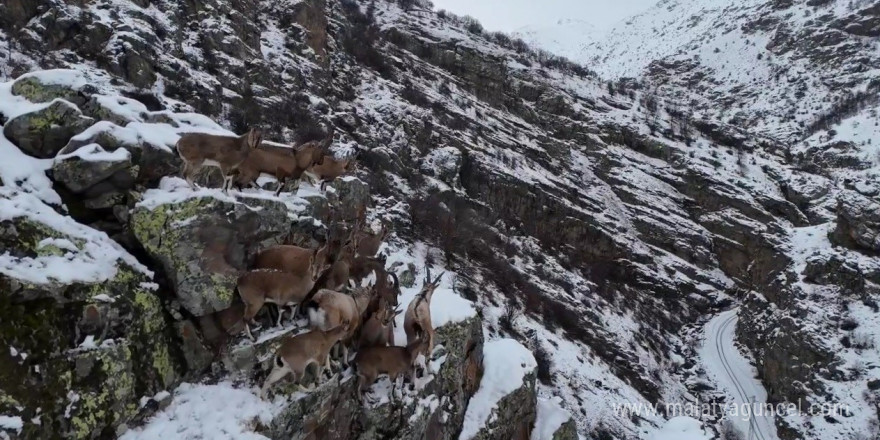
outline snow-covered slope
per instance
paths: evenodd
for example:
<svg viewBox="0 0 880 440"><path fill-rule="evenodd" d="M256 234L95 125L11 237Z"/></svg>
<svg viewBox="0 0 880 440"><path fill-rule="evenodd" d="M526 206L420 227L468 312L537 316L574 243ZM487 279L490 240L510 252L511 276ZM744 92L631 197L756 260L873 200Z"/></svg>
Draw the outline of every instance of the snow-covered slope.
<svg viewBox="0 0 880 440"><path fill-rule="evenodd" d="M257 360L272 362L266 338L256 344L222 341L219 352L193 350L231 307L224 283L238 269L259 244L298 235L305 240L323 236L322 222L299 211L319 212L332 202L342 212L361 197L372 197L369 219L394 226L387 262L405 281L404 300L415 295L424 263L449 269L436 303L449 310L434 317L460 339L434 354L441 366L469 366L478 341L514 338L535 354L538 402L555 402L573 417L578 432L586 438L706 438L721 427L720 419L692 420L655 412L631 416L619 410L625 404L685 403L716 397L712 379L698 363L699 326L731 302L747 296L739 333L753 351L771 399L826 398L871 407L873 372L837 374L840 361L852 362L856 348L837 343L843 333L825 312L869 302L878 277L874 260L858 257L877 252L875 206L869 177L875 166L839 153L827 140L846 131L816 133L815 143L800 151L767 135L785 131L750 132L716 119L714 96L688 90L705 110L694 116L662 82L638 88L608 84L569 64L537 54L502 36L485 34L474 24L432 14L428 5L383 1L266 0L189 2L109 0L96 5L43 0L0 10L1 43L11 51L4 81L38 68L60 67L96 75L95 90L61 91L54 108L66 116L53 125L4 109L2 151L19 157L21 166L0 165L4 187L27 193L71 222L106 233L94 240L114 240L126 253L155 271L155 294L138 291L135 300L162 298L161 326L174 349L174 377L168 387L235 363L247 385L261 377ZM131 151L169 154L178 129L197 127L241 133L249 125L261 125L266 139L286 143L315 136L317 127L335 125L337 154L358 154L358 179L340 179L325 200L306 184L298 194L276 198L256 188L230 194L184 188L171 163L77 144L33 141L25 127L54 130L71 124L86 131L98 123ZM394 431L438 429L453 439L456 423L427 422L465 415L466 402L453 401L482 389L457 371L442 396L418 402L413 422ZM80 394L59 397L51 408L0 403L0 408L25 421L24 432L33 437L54 422L67 429L65 409L89 409ZM870 432L871 412L862 411L857 424L833 423L816 416L791 421L786 428L810 438ZM322 410L307 406L290 420L331 427L327 414L346 414L354 401L345 395ZM104 403L156 395L159 380L115 384L128 391L107 396L92 390ZM499 400L488 395L474 411L501 409L531 430L529 405L488 405ZM832 242L807 251L797 245L801 230L812 227L835 232ZM53 351L17 360L10 376L40 377L31 368L59 358ZM113 431L132 409L126 404L88 426L91 436ZM108 163L95 173L65 174L61 165L97 156ZM339 438L356 438L389 420L375 419L334 431ZM226 273L201 276L186 261L204 256ZM873 336L875 320L868 305L848 312ZM202 239L201 228L225 239L195 253L187 240ZM537 427L560 426L558 408L543 408ZM209 311L190 306L184 295L216 295ZM187 408L182 402L158 417L176 419ZM35 103L45 89L19 84ZM477 310L484 325L474 333L455 326L474 324ZM871 126L858 115L840 127ZM747 92L725 89L733 104ZM80 189L81 177L102 177ZM60 350L77 348L65 339L57 344ZM65 318L76 328L79 311ZM499 391L487 382L487 394Z"/></svg>
<svg viewBox="0 0 880 440"><path fill-rule="evenodd" d="M512 33L513 37L520 38L534 47L543 49L555 54L580 62L587 44L600 38L603 32L590 23L576 19L563 19L552 25L544 26L526 26L518 29Z"/></svg>

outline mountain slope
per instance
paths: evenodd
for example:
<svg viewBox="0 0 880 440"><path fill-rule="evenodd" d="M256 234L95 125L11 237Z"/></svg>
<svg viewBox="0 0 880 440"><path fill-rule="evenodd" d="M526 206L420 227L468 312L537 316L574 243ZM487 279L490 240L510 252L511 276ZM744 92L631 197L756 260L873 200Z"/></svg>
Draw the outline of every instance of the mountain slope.
<svg viewBox="0 0 880 440"><path fill-rule="evenodd" d="M218 1L191 3L115 0L86 5L49 0L5 4L2 45L10 49L10 78L36 68L62 67L104 78L122 103L143 107L133 120L116 120L125 129L168 123L199 125L240 132L248 125L261 125L267 139L286 142L314 137L322 124L337 126L336 151L340 156L357 152L362 168L356 176L368 184L372 201L370 219L393 224L390 262L416 280L421 265L432 261L457 274L447 287L449 297L464 297L481 310L487 338L514 337L536 353L539 398L558 402L573 415L583 436L648 437L666 423L662 414L631 417L618 410L625 403L681 403L718 396L696 361L693 330L715 312L747 293L756 308L751 328L782 328L783 312L764 317L758 303L789 298L784 279L799 277L805 268L792 258L792 236L815 224L830 228L840 214L848 220L840 233L864 247L876 227L871 218L850 215L837 197L867 204L849 190L826 180L824 164L812 171L793 163L787 145L708 118L699 120L641 90L609 91L606 82L564 62L537 55L498 35L486 35L464 22L430 13L421 3L404 10L398 2ZM190 195L170 171L142 180L141 187L107 209L72 209L107 194L60 194L53 204L63 201L74 220L106 232L156 271L168 327L189 329L208 340L213 318L180 311L182 290L154 255L168 250L161 234L143 229L144 208L135 206L141 193ZM793 396L796 382L808 388L821 379L830 388L845 381L839 376L815 378L794 355L770 360L783 386L771 388L771 398ZM856 353L826 337L788 332L788 354L814 343L822 365L833 365L825 353ZM258 190L230 196L260 205L267 214L324 206L295 198L276 200ZM831 294L854 279L851 274L832 279L815 277L801 280L805 288L827 289L827 297L814 296L814 307L845 307ZM820 244L813 267L831 264L841 255L865 273L874 270L874 262L857 260L858 250L839 254ZM240 265L253 243L265 239L228 226L239 246L230 251ZM353 201L366 194L353 179L337 181L340 200ZM181 376L202 380L209 367L188 358L177 367ZM836 433L865 432L873 417L863 410L854 424L838 424ZM426 422L461 411L449 412L430 400L420 412ZM34 192L15 172L4 168L0 179L21 191ZM749 348L773 353L775 342L755 336ZM193 221L181 211L160 224L188 227ZM225 207L229 198L206 189L211 205ZM274 223L239 208L239 221ZM339 439L371 435L355 429L334 433ZM42 169L33 166L27 179L46 184ZM868 370L856 386L862 392L877 373ZM296 225L316 237L314 218ZM869 405L873 395L854 393L851 401ZM23 154L25 143L19 139L3 148ZM817 321L827 335L837 335L830 320ZM325 413L307 406L298 418ZM344 399L331 407L345 412L351 403ZM718 430L719 419L706 419L706 429ZM249 382L260 375L254 367L243 374ZM233 341L233 353L242 353L248 345ZM207 352L208 365L226 360ZM25 408L24 420L35 417L36 408ZM465 362L457 351L446 362ZM3 130L18 123L8 114ZM64 184L53 170L56 190ZM175 246L170 252L187 252L186 246Z"/></svg>

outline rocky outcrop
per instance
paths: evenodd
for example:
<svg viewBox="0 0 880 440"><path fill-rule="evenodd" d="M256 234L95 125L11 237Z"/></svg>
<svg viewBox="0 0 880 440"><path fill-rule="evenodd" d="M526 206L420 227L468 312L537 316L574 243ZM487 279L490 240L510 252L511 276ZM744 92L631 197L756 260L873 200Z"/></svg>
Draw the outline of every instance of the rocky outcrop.
<svg viewBox="0 0 880 440"><path fill-rule="evenodd" d="M287 206L282 202L257 198L227 199L223 200L211 197L196 197L177 202L152 204L147 193L147 201L136 208L131 214L131 225L135 236L151 256L161 265L183 307L194 316L202 316L227 309L232 305L237 279L247 267L249 260L258 250L281 242L291 231L291 220Z"/></svg>
<svg viewBox="0 0 880 440"><path fill-rule="evenodd" d="M28 419L20 438L102 438L114 436L117 428L134 419L138 414L137 399L175 386L185 372L154 285L146 275L120 261L114 277L88 282L56 282L40 283L14 275L0 275L0 319L3 323L0 340L5 348L0 353L0 412ZM1 254L12 250L21 258L49 257L69 252L67 243L85 247L84 242L36 221L20 217L2 223ZM59 245L46 245L48 241Z"/></svg>
<svg viewBox="0 0 880 440"><path fill-rule="evenodd" d="M811 396L824 394L824 386L817 376L817 369L828 368L834 362L834 355L830 353L808 332L804 330L805 326L797 317L789 316L781 310L771 306L761 298L753 296L746 299L743 310L740 314L741 321L737 328L738 339L746 344L751 350L758 362L757 368L768 393L768 402L807 402Z"/></svg>
<svg viewBox="0 0 880 440"><path fill-rule="evenodd" d="M94 196L107 191L118 191L122 192L137 188L142 189L156 186L162 177L175 174L180 171L181 162L179 156L165 145L153 145L141 140L136 131L120 126L108 121L103 121L95 124L85 131L73 137L59 153L53 165L53 177L72 191L79 194L88 193L87 197ZM96 144L106 153L116 153L116 157L128 156L125 160L109 160L105 157L91 157L81 148L88 147L94 151ZM107 185L93 188L106 181ZM127 154L117 151L120 149L126 150ZM114 174L120 171L125 171L119 175Z"/></svg>
<svg viewBox="0 0 880 440"><path fill-rule="evenodd" d="M880 253L880 204L851 190L841 195L838 199L837 211L838 215L837 228L830 236L837 243L844 246L860 249L872 253Z"/></svg>
<svg viewBox="0 0 880 440"><path fill-rule="evenodd" d="M482 352L482 322L477 316L464 321L451 323L437 329L437 348L431 362L435 371L426 379L419 379L415 391L406 391L403 399L390 402L384 394L387 390L378 395L368 394L365 402L359 402L357 395L357 377L337 371L333 379L320 383L314 391L304 394L294 394L293 399L264 432L272 438L306 439L315 438L332 440L357 439L380 439L384 438L453 440L457 439L468 401L479 385L479 378L469 373L480 369L480 358L477 354ZM272 357L260 355L268 346L277 345L278 339L272 344L261 344L256 358L271 361ZM287 387L278 385L275 392L284 393ZM378 402L369 400L377 397L383 399ZM531 384L534 393L534 376Z"/></svg>

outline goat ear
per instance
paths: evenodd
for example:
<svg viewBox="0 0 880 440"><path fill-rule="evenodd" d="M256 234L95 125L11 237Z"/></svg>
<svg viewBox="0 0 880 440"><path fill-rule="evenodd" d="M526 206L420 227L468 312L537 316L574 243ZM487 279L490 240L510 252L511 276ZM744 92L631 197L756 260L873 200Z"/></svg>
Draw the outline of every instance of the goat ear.
<svg viewBox="0 0 880 440"><path fill-rule="evenodd" d="M437 286L442 277L445 275L445 272L443 272L432 282L430 283L434 286Z"/></svg>

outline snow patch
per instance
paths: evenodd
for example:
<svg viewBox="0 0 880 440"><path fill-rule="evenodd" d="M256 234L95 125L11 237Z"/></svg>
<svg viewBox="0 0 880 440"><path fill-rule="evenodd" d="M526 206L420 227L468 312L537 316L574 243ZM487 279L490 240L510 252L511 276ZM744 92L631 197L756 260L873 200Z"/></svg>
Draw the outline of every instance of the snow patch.
<svg viewBox="0 0 880 440"><path fill-rule="evenodd" d="M261 440L267 438L252 431L255 423L268 424L280 411L285 403L283 399L278 399L274 402L265 401L249 390L241 389L228 382L223 382L215 385L194 384L184 383L175 391L173 400L169 407L157 414L143 427L131 430L122 435L121 440L162 440L174 438L188 439L237 440Z"/></svg>
<svg viewBox="0 0 880 440"><path fill-rule="evenodd" d="M703 429L700 421L690 417L683 416L671 419L660 429L651 436L648 440L711 440L712 436L706 433Z"/></svg>
<svg viewBox="0 0 880 440"><path fill-rule="evenodd" d="M537 405L537 414L534 428L530 438L532 440L553 440L553 436L560 428L565 423L571 419L571 414L562 407L562 399L558 397L554 397L549 399L542 398L538 398Z"/></svg>
<svg viewBox="0 0 880 440"><path fill-rule="evenodd" d="M468 440L472 438L484 427L493 411L501 399L523 386L525 376L537 368L537 363L532 353L518 342L512 339L501 339L485 343L483 348L484 360L484 372L480 387L469 402L459 440Z"/></svg>

